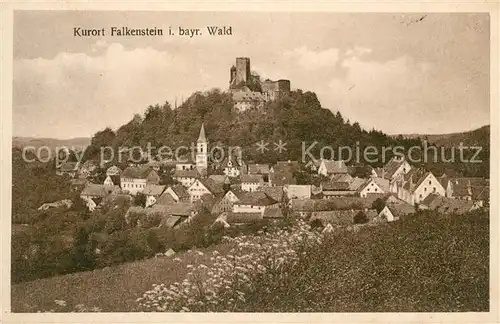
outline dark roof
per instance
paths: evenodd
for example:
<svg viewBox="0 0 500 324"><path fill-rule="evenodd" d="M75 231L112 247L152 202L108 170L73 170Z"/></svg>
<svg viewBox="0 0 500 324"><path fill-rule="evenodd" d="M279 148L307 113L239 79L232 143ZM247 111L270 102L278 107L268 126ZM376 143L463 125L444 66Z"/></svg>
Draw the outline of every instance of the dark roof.
<svg viewBox="0 0 500 324"><path fill-rule="evenodd" d="M449 198L432 194L430 195L431 197L426 197L422 203L430 209L438 211L439 213L446 214L452 213L461 214L470 211L474 205L474 202L470 200L456 199Z"/></svg>
<svg viewBox="0 0 500 324"><path fill-rule="evenodd" d="M459 197L470 196L474 199L476 195L483 191L485 187L490 186L487 180L483 178L471 178L462 177L460 178L449 178L449 180L453 189L453 196Z"/></svg>
<svg viewBox="0 0 500 324"><path fill-rule="evenodd" d="M359 192L363 190L373 182L385 192L388 192L389 190L389 182L387 179L381 178L371 178L367 180L358 188L358 192Z"/></svg>
<svg viewBox="0 0 500 324"><path fill-rule="evenodd" d="M349 189L353 191L357 191L363 185L365 181L365 179L360 178L356 177L355 178L351 178L353 179L349 182Z"/></svg>
<svg viewBox="0 0 500 324"><path fill-rule="evenodd" d="M151 172L155 172L154 170L148 167L143 166L137 167L129 166L131 167L127 167L121 174L120 177L123 178L141 179L145 179L149 176Z"/></svg>
<svg viewBox="0 0 500 324"><path fill-rule="evenodd" d="M324 163L327 170L327 173L347 173L348 171L347 167L344 161L340 160L339 161L331 160L323 160Z"/></svg>
<svg viewBox="0 0 500 324"><path fill-rule="evenodd" d="M239 201L235 204L253 205L258 206L266 206L271 205L276 203L277 201L273 199L267 195L262 191L257 191L253 192L232 192L238 197Z"/></svg>
<svg viewBox="0 0 500 324"><path fill-rule="evenodd" d="M393 216L398 217L409 215L415 213L415 207L407 203L399 203L397 204L391 204L387 205L387 206L393 215Z"/></svg>
<svg viewBox="0 0 500 324"><path fill-rule="evenodd" d="M349 191L350 189L349 183L347 182L342 182L329 181L321 183L322 189L326 191Z"/></svg>
<svg viewBox="0 0 500 324"><path fill-rule="evenodd" d="M489 200L490 192L490 188L488 184L487 186L481 187L472 187L472 199L475 200Z"/></svg>
<svg viewBox="0 0 500 324"><path fill-rule="evenodd" d="M165 191L159 196L161 197L157 198L156 205L170 205L176 203L176 202L172 196L166 191Z"/></svg>
<svg viewBox="0 0 500 324"><path fill-rule="evenodd" d="M80 195L83 196L93 196L104 197L120 189L119 188L118 186L107 186L100 184L94 184L88 183L83 190Z"/></svg>
<svg viewBox="0 0 500 324"><path fill-rule="evenodd" d="M274 200L278 202L281 202L283 199L283 186L274 186L272 187L263 187L261 190L267 195Z"/></svg>
<svg viewBox="0 0 500 324"><path fill-rule="evenodd" d="M172 228L176 226L182 219L180 216L167 216L169 217L165 217L160 224L159 227L163 227L164 226L168 228Z"/></svg>
<svg viewBox="0 0 500 324"><path fill-rule="evenodd" d="M285 216L283 216L281 208L273 207L266 207L264 211L263 218L282 218Z"/></svg>
<svg viewBox="0 0 500 324"><path fill-rule="evenodd" d="M185 198L189 198L190 196L187 190L184 186L180 184L177 184L170 187L175 194L181 199Z"/></svg>
<svg viewBox="0 0 500 324"><path fill-rule="evenodd" d="M431 193L420 202L421 205L424 205L430 207L433 205L433 202L437 202L441 196L440 195Z"/></svg>
<svg viewBox="0 0 500 324"><path fill-rule="evenodd" d="M216 195L224 192L224 190L222 184L217 182L212 179L208 178L203 178L205 179L199 179L199 180L212 194Z"/></svg>
<svg viewBox="0 0 500 324"><path fill-rule="evenodd" d="M77 162L64 162L59 166L59 170L62 172L68 172L77 171L79 166Z"/></svg>
<svg viewBox="0 0 500 324"><path fill-rule="evenodd" d="M174 203L167 205L158 205L152 206L156 208L160 209L165 213L169 215L188 217L191 215L191 212L195 211L196 207L194 204L190 203L178 202L179 203Z"/></svg>
<svg viewBox="0 0 500 324"><path fill-rule="evenodd" d="M245 174L241 175L241 182L244 183L262 183L263 181L263 176L260 174Z"/></svg>
<svg viewBox="0 0 500 324"><path fill-rule="evenodd" d="M162 194L165 189L166 186L164 185L147 184L143 190L142 193L146 195L159 196Z"/></svg>
<svg viewBox="0 0 500 324"><path fill-rule="evenodd" d="M114 185L120 185L120 176L118 175L110 175L112 176L108 176L106 177L110 177L110 178Z"/></svg>
<svg viewBox="0 0 500 324"><path fill-rule="evenodd" d="M194 178L199 178L200 176L199 172L195 169L191 170L178 170L176 169L173 175L173 177L177 177Z"/></svg>

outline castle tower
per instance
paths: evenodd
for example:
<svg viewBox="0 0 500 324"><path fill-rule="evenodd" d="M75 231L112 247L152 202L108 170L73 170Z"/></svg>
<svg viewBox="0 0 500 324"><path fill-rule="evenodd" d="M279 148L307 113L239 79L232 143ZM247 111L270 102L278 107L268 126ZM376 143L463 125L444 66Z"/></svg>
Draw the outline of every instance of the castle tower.
<svg viewBox="0 0 500 324"><path fill-rule="evenodd" d="M251 76L250 71L250 58L244 57L240 57L236 58L236 73L235 84L238 85L242 82L246 84L249 80Z"/></svg>
<svg viewBox="0 0 500 324"><path fill-rule="evenodd" d="M196 167L198 171L201 174L206 174L206 173L208 166L208 143L205 134L205 132L203 122L202 124L197 142L196 163Z"/></svg>

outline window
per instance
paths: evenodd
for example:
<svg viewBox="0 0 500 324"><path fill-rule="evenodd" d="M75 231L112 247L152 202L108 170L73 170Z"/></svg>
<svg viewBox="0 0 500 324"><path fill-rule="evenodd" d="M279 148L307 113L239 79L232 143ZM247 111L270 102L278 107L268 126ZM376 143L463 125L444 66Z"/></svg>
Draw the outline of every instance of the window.
<svg viewBox="0 0 500 324"><path fill-rule="evenodd" d="M433 192L436 192L436 187L433 187Z"/></svg>
<svg viewBox="0 0 500 324"><path fill-rule="evenodd" d="M379 190L376 188L373 190L376 192Z"/></svg>
<svg viewBox="0 0 500 324"><path fill-rule="evenodd" d="M429 179L429 185L433 184L432 183L431 179L430 181Z"/></svg>
<svg viewBox="0 0 500 324"><path fill-rule="evenodd" d="M428 191L427 190L427 187L424 187L424 192Z"/></svg>

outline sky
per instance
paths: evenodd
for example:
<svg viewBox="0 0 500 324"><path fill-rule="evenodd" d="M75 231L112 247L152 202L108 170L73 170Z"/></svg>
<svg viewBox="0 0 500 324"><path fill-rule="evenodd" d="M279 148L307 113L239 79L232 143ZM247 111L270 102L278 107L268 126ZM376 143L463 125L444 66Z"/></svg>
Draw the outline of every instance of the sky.
<svg viewBox="0 0 500 324"><path fill-rule="evenodd" d="M426 133L431 134L458 132L474 129L490 123L489 98L489 14L443 13L420 14L386 13L172 12L81 11L16 11L14 17L13 136L65 138L89 137L106 127L116 129L131 120L135 113L143 114L148 106L168 101L173 105L194 92L217 88L227 90L229 83L229 70L237 57L250 57L252 69L264 78L290 80L292 89L314 90L323 106L368 129L374 128L390 134ZM163 27L164 37L118 37L114 36L74 37L74 27L105 29L107 33L112 26L127 26L131 28ZM208 36L206 26L232 26L232 36ZM179 28L200 28L202 36L167 36L169 26L176 33Z"/></svg>

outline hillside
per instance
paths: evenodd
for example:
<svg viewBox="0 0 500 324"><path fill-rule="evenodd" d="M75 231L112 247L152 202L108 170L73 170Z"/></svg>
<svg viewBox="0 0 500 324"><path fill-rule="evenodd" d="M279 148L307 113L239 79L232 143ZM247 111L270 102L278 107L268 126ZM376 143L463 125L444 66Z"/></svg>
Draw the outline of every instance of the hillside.
<svg viewBox="0 0 500 324"><path fill-rule="evenodd" d="M438 146L444 146L446 147L457 146L462 142L464 146L485 145L489 145L490 131L490 126L486 125L477 129L465 132L452 133L448 134L402 134L401 136L405 138L415 139L418 138L425 140Z"/></svg>
<svg viewBox="0 0 500 324"><path fill-rule="evenodd" d="M143 116L137 115L128 123L115 131L108 129L96 133L87 152L86 158L98 157L99 147L106 145L117 147L124 146L130 147L138 145L145 148L148 142L153 146L167 145L171 146L186 145L196 141L201 124L204 123L206 132L210 145L237 146L242 147L244 159L264 163L272 163L278 160L300 160L302 155L302 143L309 145L314 141L318 143L311 153L319 158L319 149L326 145L333 147L344 146L354 147L358 141L362 147L370 145L379 147L399 144L407 147L420 144L419 140L394 139L380 131L362 129L358 123L345 120L339 112L334 113L329 109L322 107L315 93L307 91L296 90L280 100L266 103L262 109L252 109L242 112L235 111L230 93L215 89L204 93L196 92L175 110L168 104L149 106ZM279 154L274 150L272 143L280 140L287 143L285 151ZM271 143L264 155L258 152L255 144L261 141Z"/></svg>
<svg viewBox="0 0 500 324"><path fill-rule="evenodd" d="M148 298L160 308L177 302L165 294L171 286L183 281L194 268L214 273L219 259L230 258L229 254L236 254L243 263L238 269L247 266L262 266L258 258L272 250L273 257L281 258L283 254L286 261L280 265L279 271L263 272L249 272L248 284L236 291L222 285L218 304L197 304L198 311L222 311L229 301L231 312L289 312L293 311L324 312L388 311L392 312L487 311L489 306L489 216L487 211L460 216L420 215L389 224L365 228L357 232L341 232L323 238L320 242L295 247L298 259L289 254L291 245L283 244L287 237L319 235L312 232L278 232L266 243L261 240L253 254L246 250L233 250L233 246L251 246L259 237L245 236L231 242L191 252L178 253L176 259L166 258L144 260L93 271L67 275L12 285L12 308L14 312L56 311L65 312L75 310L80 303L88 308L97 307L103 311L132 311L151 310L141 308L136 299L148 290ZM54 300L63 300L65 306L56 306ZM234 274L229 273L224 279L234 280ZM245 298L235 298L243 293Z"/></svg>
<svg viewBox="0 0 500 324"><path fill-rule="evenodd" d="M12 143L13 147L22 148L28 146L32 146L36 148L43 146L49 147L53 150L57 147L61 147L65 146L69 148L78 148L82 149L86 147L90 144L91 140L92 139L83 137L67 139L44 138L26 137L12 137Z"/></svg>

